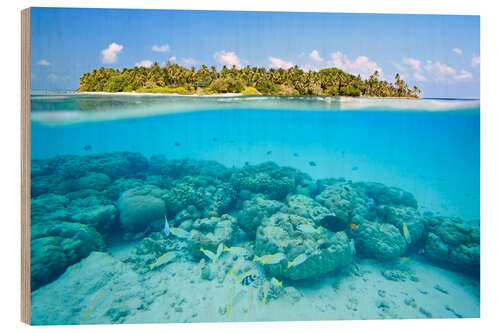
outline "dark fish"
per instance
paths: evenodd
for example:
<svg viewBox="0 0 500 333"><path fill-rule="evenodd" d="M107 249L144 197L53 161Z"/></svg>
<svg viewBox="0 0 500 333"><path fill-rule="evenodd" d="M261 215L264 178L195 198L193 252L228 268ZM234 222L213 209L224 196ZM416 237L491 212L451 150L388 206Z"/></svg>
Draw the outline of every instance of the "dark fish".
<svg viewBox="0 0 500 333"><path fill-rule="evenodd" d="M215 137L213 137L212 141L215 142L217 141L217 138Z"/></svg>
<svg viewBox="0 0 500 333"><path fill-rule="evenodd" d="M309 165L313 167L317 165L316 164L314 161L310 161L309 164Z"/></svg>
<svg viewBox="0 0 500 333"><path fill-rule="evenodd" d="M267 151L266 154L269 155L273 152L271 151Z"/></svg>
<svg viewBox="0 0 500 333"><path fill-rule="evenodd" d="M356 166L355 165L352 169L352 171L356 171L360 169Z"/></svg>
<svg viewBox="0 0 500 333"><path fill-rule="evenodd" d="M88 151L92 149L92 146L90 145L86 145L82 148L86 151Z"/></svg>
<svg viewBox="0 0 500 333"><path fill-rule="evenodd" d="M329 215L323 218L319 223L321 226L333 232L337 232L344 231L349 227L349 223L343 219L337 216Z"/></svg>
<svg viewBox="0 0 500 333"><path fill-rule="evenodd" d="M175 146L180 146L181 145L180 142L176 141L174 142Z"/></svg>
<svg viewBox="0 0 500 333"><path fill-rule="evenodd" d="M235 143L235 140L231 140L230 143L233 144Z"/></svg>
<svg viewBox="0 0 500 333"><path fill-rule="evenodd" d="M249 164L249 162L247 160L245 163L245 166L248 166Z"/></svg>
<svg viewBox="0 0 500 333"><path fill-rule="evenodd" d="M294 153L293 156L295 157L299 157L299 154L298 153Z"/></svg>
<svg viewBox="0 0 500 333"><path fill-rule="evenodd" d="M243 286L248 286L257 279L257 275L253 274L250 274L243 278L241 283L242 283Z"/></svg>

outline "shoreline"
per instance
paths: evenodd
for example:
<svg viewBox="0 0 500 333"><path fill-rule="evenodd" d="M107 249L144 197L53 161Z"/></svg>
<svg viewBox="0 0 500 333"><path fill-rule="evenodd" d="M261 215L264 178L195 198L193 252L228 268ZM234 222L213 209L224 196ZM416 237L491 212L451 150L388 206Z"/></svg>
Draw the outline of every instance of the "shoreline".
<svg viewBox="0 0 500 333"><path fill-rule="evenodd" d="M407 97L398 97L390 96L386 97L378 96L325 96L303 95L294 96L280 95L244 95L240 93L222 93L202 95L198 94L189 94L167 93L155 93L149 92L145 93L131 92L84 92L74 91L73 93L76 95L110 95L133 96L164 96L187 97L252 97L250 98L261 97L265 98L268 97L276 97L299 98L307 97L326 98L342 99L346 98L351 99L374 99L415 100L423 100L423 98Z"/></svg>

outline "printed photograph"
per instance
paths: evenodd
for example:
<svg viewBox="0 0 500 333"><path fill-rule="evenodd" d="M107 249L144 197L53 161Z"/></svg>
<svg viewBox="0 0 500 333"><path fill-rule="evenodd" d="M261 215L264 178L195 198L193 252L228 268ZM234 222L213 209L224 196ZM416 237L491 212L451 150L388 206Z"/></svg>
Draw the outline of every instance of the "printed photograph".
<svg viewBox="0 0 500 333"><path fill-rule="evenodd" d="M480 314L480 16L455 15L363 14L336 13L56 8L30 8L30 20L30 239L31 325L61 325L216 322L478 318Z"/></svg>

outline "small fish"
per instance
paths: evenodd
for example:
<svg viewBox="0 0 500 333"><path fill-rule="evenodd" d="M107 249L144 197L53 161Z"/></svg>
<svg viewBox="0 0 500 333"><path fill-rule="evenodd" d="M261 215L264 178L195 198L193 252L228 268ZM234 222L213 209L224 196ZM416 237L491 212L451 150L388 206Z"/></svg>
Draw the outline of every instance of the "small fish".
<svg viewBox="0 0 500 333"><path fill-rule="evenodd" d="M299 157L299 154L298 153L294 153L293 156L295 157Z"/></svg>
<svg viewBox="0 0 500 333"><path fill-rule="evenodd" d="M226 246L224 246L224 251L228 252L234 255L241 256L248 256L249 252L247 248L235 246L229 248Z"/></svg>
<svg viewBox="0 0 500 333"><path fill-rule="evenodd" d="M412 259L409 257L403 257L399 258L399 263L402 264L403 264L410 261Z"/></svg>
<svg viewBox="0 0 500 333"><path fill-rule="evenodd" d="M308 259L308 257L305 253L298 255L292 262L288 262L288 266L287 267L289 268L297 266L304 262Z"/></svg>
<svg viewBox="0 0 500 333"><path fill-rule="evenodd" d="M282 281L277 280L274 276L271 280L271 283L280 287L283 287L283 285Z"/></svg>
<svg viewBox="0 0 500 333"><path fill-rule="evenodd" d="M402 226L404 238L405 238L408 244L411 244L412 240L411 241L411 236L407 227L406 223L404 222L403 222Z"/></svg>
<svg viewBox="0 0 500 333"><path fill-rule="evenodd" d="M344 231L348 228L349 224L343 219L337 216L331 215L327 215L321 220L320 220L319 224L326 229L327 229L333 232L339 232Z"/></svg>
<svg viewBox="0 0 500 333"><path fill-rule="evenodd" d="M247 160L245 163L245 166L248 166L249 164L249 162Z"/></svg>
<svg viewBox="0 0 500 333"><path fill-rule="evenodd" d="M159 257L154 263L150 264L150 269L152 270L157 267L160 266L164 265L172 261L176 257L176 253L174 252L166 252L166 253Z"/></svg>
<svg viewBox="0 0 500 333"><path fill-rule="evenodd" d="M298 230L304 233L310 233L308 234L316 233L320 233L320 230L314 228L312 225L308 224L301 224L297 226L297 228Z"/></svg>
<svg viewBox="0 0 500 333"><path fill-rule="evenodd" d="M418 250L418 254L422 255L425 254L425 250L426 249L422 248Z"/></svg>
<svg viewBox="0 0 500 333"><path fill-rule="evenodd" d="M233 144L235 143L235 140L231 140L230 143Z"/></svg>
<svg viewBox="0 0 500 333"><path fill-rule="evenodd" d="M271 151L267 151L266 154L269 155L273 152Z"/></svg>
<svg viewBox="0 0 500 333"><path fill-rule="evenodd" d="M238 259L231 269L230 268L229 275L233 275L235 271L236 271L240 268L243 263L243 257L239 257Z"/></svg>
<svg viewBox="0 0 500 333"><path fill-rule="evenodd" d="M174 143L176 147L177 145L177 147L181 145L180 142L176 141Z"/></svg>
<svg viewBox="0 0 500 333"><path fill-rule="evenodd" d="M252 274L245 276L242 280L241 284L244 286L248 286L252 283L257 279L257 275L255 274Z"/></svg>
<svg viewBox="0 0 500 333"><path fill-rule="evenodd" d="M92 149L92 146L90 145L86 145L82 148L86 151L88 151Z"/></svg>
<svg viewBox="0 0 500 333"><path fill-rule="evenodd" d="M258 261L265 265L270 264L275 264L279 263L283 260L287 258L286 257L283 253L279 252L278 253L270 255L266 255L259 257L255 256L253 260L254 261Z"/></svg>
<svg viewBox="0 0 500 333"><path fill-rule="evenodd" d="M218 215L217 211L208 211L207 214L209 217L217 217Z"/></svg>
<svg viewBox="0 0 500 333"><path fill-rule="evenodd" d="M168 237L170 234L170 228L166 215L164 216L165 218L165 222L163 231L166 237Z"/></svg>
<svg viewBox="0 0 500 333"><path fill-rule="evenodd" d="M224 245L223 243L220 243L217 248L214 260L213 259L213 263L216 263L217 259L219 258L223 251Z"/></svg>
<svg viewBox="0 0 500 333"><path fill-rule="evenodd" d="M177 228L173 227L171 228L170 229L170 233L174 236L178 238L185 239L190 239L191 237L191 233L181 228Z"/></svg>
<svg viewBox="0 0 500 333"><path fill-rule="evenodd" d="M212 141L215 142L217 141L217 138L215 137L213 137Z"/></svg>
<svg viewBox="0 0 500 333"><path fill-rule="evenodd" d="M211 251L203 248L200 248L200 251L207 256L210 260L214 261L216 255Z"/></svg>
<svg viewBox="0 0 500 333"><path fill-rule="evenodd" d="M316 165L317 164L313 161L310 161L309 164L311 167L315 167Z"/></svg>
<svg viewBox="0 0 500 333"><path fill-rule="evenodd" d="M263 296L262 300L263 304L266 304L267 300L267 296L269 291L269 282L267 281L265 281L263 288Z"/></svg>
<svg viewBox="0 0 500 333"><path fill-rule="evenodd" d="M358 171L359 170L358 166L354 166L353 168L352 166L352 171Z"/></svg>
<svg viewBox="0 0 500 333"><path fill-rule="evenodd" d="M352 223L350 225L351 230L356 230L357 226L356 224Z"/></svg>

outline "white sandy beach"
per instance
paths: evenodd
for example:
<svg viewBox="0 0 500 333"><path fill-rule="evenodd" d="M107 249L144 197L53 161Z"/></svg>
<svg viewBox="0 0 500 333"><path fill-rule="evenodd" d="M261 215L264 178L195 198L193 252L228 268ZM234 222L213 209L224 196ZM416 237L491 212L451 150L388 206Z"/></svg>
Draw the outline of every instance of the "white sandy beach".
<svg viewBox="0 0 500 333"><path fill-rule="evenodd" d="M202 279L195 262L182 259L145 274L138 274L119 260L127 258L135 243L110 248L112 255L96 253L71 267L59 279L35 292L32 297L33 305L32 319L34 324L52 322L81 323L118 323L199 322L244 321L334 320L480 317L479 282L471 277L430 265L416 258L406 258L395 264L382 264L366 259L357 262L344 271L334 272L319 280L300 282L283 281L283 289L277 298L268 297L265 304L259 291L259 279L249 287L242 286L240 282L224 273L224 267L232 261L227 254L220 261L210 266L216 276L211 280ZM241 289L239 297L235 297Z"/></svg>

